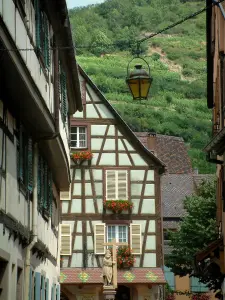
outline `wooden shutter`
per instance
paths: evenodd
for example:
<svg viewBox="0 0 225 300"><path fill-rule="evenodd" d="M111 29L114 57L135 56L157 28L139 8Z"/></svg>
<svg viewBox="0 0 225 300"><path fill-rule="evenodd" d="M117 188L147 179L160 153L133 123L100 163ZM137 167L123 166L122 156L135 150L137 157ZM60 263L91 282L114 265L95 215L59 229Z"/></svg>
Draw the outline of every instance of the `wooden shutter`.
<svg viewBox="0 0 225 300"><path fill-rule="evenodd" d="M48 170L48 184L47 188L48 192L48 198L47 209L49 216L52 216L52 212L53 200L52 183L52 174L49 168Z"/></svg>
<svg viewBox="0 0 225 300"><path fill-rule="evenodd" d="M71 200L71 186L68 191L61 191L60 194L60 200Z"/></svg>
<svg viewBox="0 0 225 300"><path fill-rule="evenodd" d="M61 113L63 122L65 123L67 119L68 112L67 97L66 80L66 76L65 72L64 72L61 67L60 79L61 87Z"/></svg>
<svg viewBox="0 0 225 300"><path fill-rule="evenodd" d="M45 300L49 300L49 280L47 277L46 282L46 289Z"/></svg>
<svg viewBox="0 0 225 300"><path fill-rule="evenodd" d="M131 247L134 255L135 254L140 254L142 253L141 240L141 225L139 224L131 224L130 227Z"/></svg>
<svg viewBox="0 0 225 300"><path fill-rule="evenodd" d="M43 27L44 25L44 53L45 63L45 67L48 68L50 67L50 51L49 34L49 22L47 17L45 13L43 17L44 22Z"/></svg>
<svg viewBox="0 0 225 300"><path fill-rule="evenodd" d="M105 242L105 224L103 223L99 224L95 224L95 232L94 230L95 236L95 241L94 248L95 254L105 254L105 246L103 245Z"/></svg>
<svg viewBox="0 0 225 300"><path fill-rule="evenodd" d="M36 46L39 50L41 47L40 33L41 29L41 16L40 5L39 0L34 0L35 17L35 23L36 27L35 25L36 39Z"/></svg>
<svg viewBox="0 0 225 300"><path fill-rule="evenodd" d="M33 279L32 272L32 268L30 268L29 284L29 300L32 300L33 284Z"/></svg>
<svg viewBox="0 0 225 300"><path fill-rule="evenodd" d="M31 194L33 190L33 145L32 140L30 137L28 140L28 170L28 190Z"/></svg>
<svg viewBox="0 0 225 300"><path fill-rule="evenodd" d="M117 199L122 200L128 200L127 177L127 170L120 170L118 171L117 172L118 176L117 177Z"/></svg>
<svg viewBox="0 0 225 300"><path fill-rule="evenodd" d="M35 274L35 299L38 299L39 300L41 295L40 296L41 286L41 274L37 272Z"/></svg>
<svg viewBox="0 0 225 300"><path fill-rule="evenodd" d="M55 295L55 286L53 283L51 290L51 300L55 300L54 293Z"/></svg>
<svg viewBox="0 0 225 300"><path fill-rule="evenodd" d="M171 270L167 267L165 265L164 270L165 278L167 282L167 283L172 290L174 290L175 286L175 277L173 272L171 272Z"/></svg>
<svg viewBox="0 0 225 300"><path fill-rule="evenodd" d="M45 278L42 274L41 279L41 299L45 299Z"/></svg>
<svg viewBox="0 0 225 300"><path fill-rule="evenodd" d="M60 225L61 231L61 255L71 255L71 225L69 224L62 224Z"/></svg>
<svg viewBox="0 0 225 300"><path fill-rule="evenodd" d="M60 285L57 285L56 292L56 299L59 300L60 300Z"/></svg>
<svg viewBox="0 0 225 300"><path fill-rule="evenodd" d="M106 200L115 200L116 198L116 171L114 170L107 170L106 173Z"/></svg>

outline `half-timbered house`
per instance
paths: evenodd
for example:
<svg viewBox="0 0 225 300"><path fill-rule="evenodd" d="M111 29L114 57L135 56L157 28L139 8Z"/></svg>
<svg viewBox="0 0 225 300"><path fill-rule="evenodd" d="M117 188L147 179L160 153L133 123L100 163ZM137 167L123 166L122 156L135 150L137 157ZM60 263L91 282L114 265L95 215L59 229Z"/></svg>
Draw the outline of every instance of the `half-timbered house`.
<svg viewBox="0 0 225 300"><path fill-rule="evenodd" d="M67 9L65 0L0 0L0 7L0 300L60 300L60 286L59 282L60 268L60 236L59 231L60 209L60 192L67 190L70 184L69 123L69 118L77 109L82 110L82 105L77 65L74 56L74 51ZM62 51L62 46L67 48Z"/></svg>
<svg viewBox="0 0 225 300"><path fill-rule="evenodd" d="M80 70L80 78L82 89L83 104L84 110L75 114L71 121L71 153L73 153L73 160L71 170L72 180L70 192L61 199L62 214L61 237L61 288L65 298L72 299L76 295L77 299L102 299L102 261L105 251L104 242L111 242L114 238L118 242L125 242L131 247L135 260L132 268L118 270L118 280L117 299L136 299L158 299L160 294L160 285L165 283L163 272L162 233L161 203L160 190L160 176L164 171L164 164L139 141L135 135L81 68ZM124 204L126 202L129 207L127 210L115 209L120 203ZM84 159L83 151L88 151L85 158L89 158L93 155L92 159Z"/></svg>

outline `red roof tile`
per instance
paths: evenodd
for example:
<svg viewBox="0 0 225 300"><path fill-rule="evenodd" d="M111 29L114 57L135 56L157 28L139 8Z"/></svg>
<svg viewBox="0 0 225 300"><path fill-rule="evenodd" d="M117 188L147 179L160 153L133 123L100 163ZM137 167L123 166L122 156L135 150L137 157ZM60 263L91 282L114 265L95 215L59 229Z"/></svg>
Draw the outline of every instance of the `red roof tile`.
<svg viewBox="0 0 225 300"><path fill-rule="evenodd" d="M164 274L161 268L133 268L130 270L118 270L118 284L125 283L141 283L162 284L167 284L165 279ZM91 284L97 284L102 283L102 268L88 268L84 269L80 268L61 268L60 279L61 284L78 284L82 283Z"/></svg>

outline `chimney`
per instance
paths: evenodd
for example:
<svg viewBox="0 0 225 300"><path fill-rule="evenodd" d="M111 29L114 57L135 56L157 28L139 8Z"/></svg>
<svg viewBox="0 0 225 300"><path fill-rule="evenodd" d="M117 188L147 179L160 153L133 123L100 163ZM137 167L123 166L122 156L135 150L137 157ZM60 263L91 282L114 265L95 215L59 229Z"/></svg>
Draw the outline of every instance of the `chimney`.
<svg viewBox="0 0 225 300"><path fill-rule="evenodd" d="M155 156L156 154L156 133L152 132L149 132L148 135L148 143L147 141L148 148Z"/></svg>

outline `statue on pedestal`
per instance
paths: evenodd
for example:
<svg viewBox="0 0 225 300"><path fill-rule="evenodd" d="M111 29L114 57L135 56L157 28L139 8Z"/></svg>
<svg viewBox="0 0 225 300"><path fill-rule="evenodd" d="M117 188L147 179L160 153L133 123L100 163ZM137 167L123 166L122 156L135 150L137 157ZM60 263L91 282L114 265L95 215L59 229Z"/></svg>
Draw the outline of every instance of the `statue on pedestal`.
<svg viewBox="0 0 225 300"><path fill-rule="evenodd" d="M113 269L113 262L111 252L109 249L107 249L105 255L104 259L103 260L103 280L104 286L110 286L112 285Z"/></svg>

